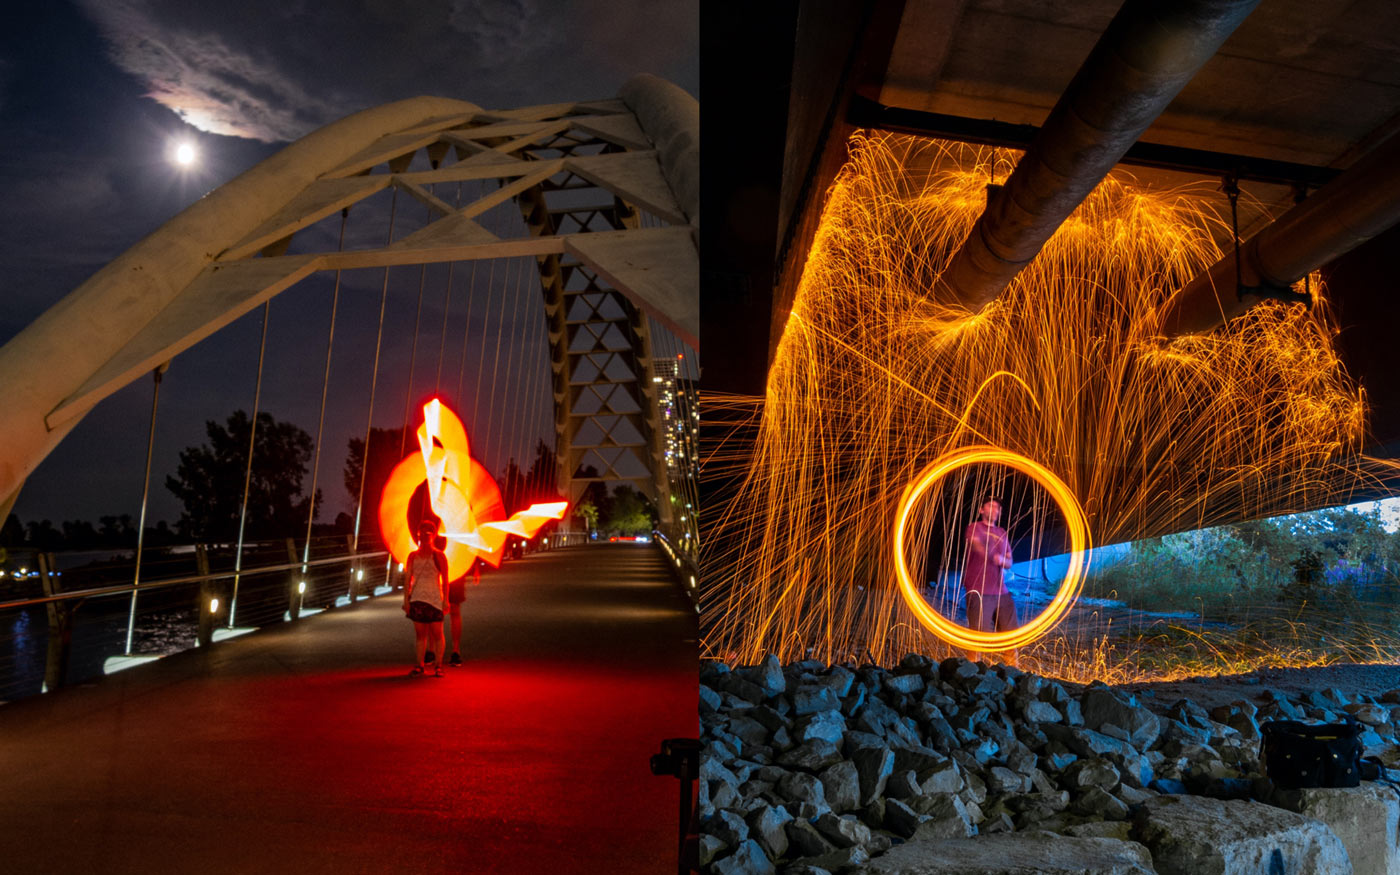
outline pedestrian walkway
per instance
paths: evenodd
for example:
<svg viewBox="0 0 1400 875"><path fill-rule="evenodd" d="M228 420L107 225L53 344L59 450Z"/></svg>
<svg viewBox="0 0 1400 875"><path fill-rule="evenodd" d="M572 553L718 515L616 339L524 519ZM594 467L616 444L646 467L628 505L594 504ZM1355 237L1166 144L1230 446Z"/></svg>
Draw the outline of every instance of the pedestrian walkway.
<svg viewBox="0 0 1400 875"><path fill-rule="evenodd" d="M465 604L466 664L441 678L410 676L413 635L397 594L160 660L88 685L0 707L0 870L19 872L288 872L651 873L674 871L678 781L649 774L648 760L662 738L697 734L697 621L688 601L667 576L664 555L650 545L604 544L533 555L485 575Z"/></svg>

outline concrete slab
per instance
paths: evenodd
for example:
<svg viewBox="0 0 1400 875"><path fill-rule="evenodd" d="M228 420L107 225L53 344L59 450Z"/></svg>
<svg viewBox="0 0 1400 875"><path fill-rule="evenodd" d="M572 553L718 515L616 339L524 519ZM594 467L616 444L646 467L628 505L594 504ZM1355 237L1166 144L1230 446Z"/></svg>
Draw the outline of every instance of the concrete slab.
<svg viewBox="0 0 1400 875"><path fill-rule="evenodd" d="M1364 781L1358 788L1324 788L1277 791L1270 800L1273 804L1323 822L1336 834L1346 848L1355 875L1400 875L1400 796L1391 787Z"/></svg>
<svg viewBox="0 0 1400 875"><path fill-rule="evenodd" d="M1021 875L1026 872L1041 875L1146 875L1153 872L1152 859L1146 848L1134 842L1108 838L1078 838L1037 831L938 841L912 841L896 847L877 857L858 871L861 875Z"/></svg>
<svg viewBox="0 0 1400 875"><path fill-rule="evenodd" d="M1165 795L1148 800L1137 811L1134 820L1134 837L1150 849L1156 871L1162 875L1240 875L1278 872L1290 875L1330 875L1352 871L1345 847L1324 823L1279 808L1251 801L1221 800L1206 797Z"/></svg>

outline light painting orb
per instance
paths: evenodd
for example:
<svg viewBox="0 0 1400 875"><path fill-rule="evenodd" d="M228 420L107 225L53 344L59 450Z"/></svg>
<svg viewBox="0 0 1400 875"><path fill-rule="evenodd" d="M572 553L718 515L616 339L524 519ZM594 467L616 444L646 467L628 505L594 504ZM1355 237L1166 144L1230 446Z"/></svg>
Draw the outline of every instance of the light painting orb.
<svg viewBox="0 0 1400 875"><path fill-rule="evenodd" d="M904 490L897 509L894 536L896 571L901 592L907 604L925 628L949 644L976 652L998 652L1025 646L1046 634L1061 620L1079 596L1088 562L1090 537L1083 510L1070 490L1053 472L1026 457L996 447L983 445L968 447L943 456L926 467ZM1029 476L1050 494L1063 516L1070 538L1070 564L1062 585L1048 606L1038 615L1017 628L1000 632L971 629L950 620L928 604L913 580L905 558L905 532L912 509L919 499L953 471L972 464L1002 464Z"/></svg>
<svg viewBox="0 0 1400 875"><path fill-rule="evenodd" d="M547 521L562 519L568 507L567 502L538 503L506 517L498 485L478 460L472 457L464 425L453 411L436 398L423 406L424 420L415 433L420 448L400 461L391 472L383 488L379 511L380 528L386 545L401 569L418 545L410 518L411 503L419 487L424 485L433 515L440 521L438 533L445 537L449 581L466 574L475 558L498 567L503 557L502 547L512 536L530 540Z"/></svg>

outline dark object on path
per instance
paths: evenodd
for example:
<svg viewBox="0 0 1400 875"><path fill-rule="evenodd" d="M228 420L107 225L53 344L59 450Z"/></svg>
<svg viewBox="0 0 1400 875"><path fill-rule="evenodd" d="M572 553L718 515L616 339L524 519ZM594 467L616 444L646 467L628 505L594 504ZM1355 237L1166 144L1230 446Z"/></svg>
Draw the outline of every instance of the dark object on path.
<svg viewBox="0 0 1400 875"><path fill-rule="evenodd" d="M670 775L679 779L680 785L678 852L678 873L685 875L698 867L698 823L694 823L694 784L699 772L699 759L700 743L698 739L686 738L669 738L661 742L661 751L650 758L650 769L653 775Z"/></svg>
<svg viewBox="0 0 1400 875"><path fill-rule="evenodd" d="M1337 788L1358 787L1361 779L1362 728L1356 720L1348 715L1345 723L1310 725L1291 720L1266 722L1260 728L1263 737L1262 758L1266 775L1280 788L1291 789L1324 787Z"/></svg>

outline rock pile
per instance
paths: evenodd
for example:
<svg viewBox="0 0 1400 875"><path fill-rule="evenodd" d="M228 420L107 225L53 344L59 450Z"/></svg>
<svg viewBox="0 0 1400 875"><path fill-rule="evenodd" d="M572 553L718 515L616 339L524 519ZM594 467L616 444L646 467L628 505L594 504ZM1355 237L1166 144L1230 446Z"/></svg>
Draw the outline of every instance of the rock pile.
<svg viewBox="0 0 1400 875"><path fill-rule="evenodd" d="M1400 689L1377 699L1330 690L1294 697L1262 687L1257 697L1208 710L1186 699L1160 704L1097 683L1080 689L1001 665L992 667L954 657L939 663L911 654L897 668L830 666L811 660L783 666L772 656L758 666L734 668L713 661L701 667L701 871L720 874L895 872L877 858L896 845L955 840L981 835L1035 832L1127 843L1111 859L1136 860L1145 845L1158 871L1189 871L1206 864L1200 855L1264 853L1263 872L1279 854L1288 872L1329 871L1330 860L1347 858L1337 837L1316 821L1269 804L1273 791L1259 770L1259 724L1270 719L1336 720L1348 712L1364 724L1367 751L1400 762L1394 730L1400 719ZM1223 832L1200 842L1200 823L1251 824L1248 835ZM1154 871L1137 863L1114 863L1104 871Z"/></svg>

